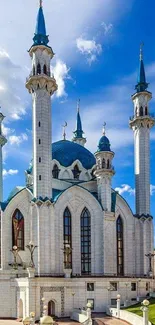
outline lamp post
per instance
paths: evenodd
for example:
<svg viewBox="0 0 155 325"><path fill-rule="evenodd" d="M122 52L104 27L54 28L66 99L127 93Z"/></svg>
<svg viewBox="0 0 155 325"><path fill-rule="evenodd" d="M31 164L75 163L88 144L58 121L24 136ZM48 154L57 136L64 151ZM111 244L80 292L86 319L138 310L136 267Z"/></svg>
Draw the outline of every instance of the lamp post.
<svg viewBox="0 0 155 325"><path fill-rule="evenodd" d="M34 268L35 267L34 260L34 255L33 257L35 248L37 248L36 244L35 246L34 244L31 240L27 246L26 244L26 248L28 248L30 253L30 260L29 267Z"/></svg>
<svg viewBox="0 0 155 325"><path fill-rule="evenodd" d="M137 300L139 303L140 297L140 285L141 279L139 278L137 282Z"/></svg>
<svg viewBox="0 0 155 325"><path fill-rule="evenodd" d="M35 324L35 314L36 313L32 312L30 314L30 324L33 325Z"/></svg>
<svg viewBox="0 0 155 325"><path fill-rule="evenodd" d="M72 292L73 302L73 311L74 309L74 300L75 292Z"/></svg>
<svg viewBox="0 0 155 325"><path fill-rule="evenodd" d="M119 293L117 296L117 318L120 318L120 299L121 297Z"/></svg>
<svg viewBox="0 0 155 325"><path fill-rule="evenodd" d="M148 325L148 311L149 301L145 299L142 303L142 305L141 309L143 312L143 325Z"/></svg>
<svg viewBox="0 0 155 325"><path fill-rule="evenodd" d="M126 296L124 306L127 307L128 301L128 293L127 289L129 284L127 282L125 283L126 289Z"/></svg>
<svg viewBox="0 0 155 325"><path fill-rule="evenodd" d="M30 325L31 320L29 319L31 318L27 317L23 320L23 325Z"/></svg>
<svg viewBox="0 0 155 325"><path fill-rule="evenodd" d="M149 261L149 268L148 273L151 277L153 274L152 261L153 257L154 259L155 254L150 252L149 253L144 255L147 257L148 257Z"/></svg>
<svg viewBox="0 0 155 325"><path fill-rule="evenodd" d="M18 269L18 265L17 260L18 253L20 250L20 248L19 250L17 246L13 246L12 250L10 250L12 253L14 258L14 262L13 262L12 266L16 271Z"/></svg>

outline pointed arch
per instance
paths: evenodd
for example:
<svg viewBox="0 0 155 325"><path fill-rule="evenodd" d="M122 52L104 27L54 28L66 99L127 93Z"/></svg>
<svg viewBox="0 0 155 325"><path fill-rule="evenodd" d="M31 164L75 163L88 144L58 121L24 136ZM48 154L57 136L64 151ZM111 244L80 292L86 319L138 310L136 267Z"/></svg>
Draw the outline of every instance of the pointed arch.
<svg viewBox="0 0 155 325"><path fill-rule="evenodd" d="M123 237L124 237L123 231L124 233L123 221L120 215L119 216L116 223L116 227L117 249L117 275L124 275L124 247L123 243L124 239Z"/></svg>
<svg viewBox="0 0 155 325"><path fill-rule="evenodd" d="M58 164L55 164L52 171L53 178L58 179L59 177L59 173L60 171L57 165Z"/></svg>
<svg viewBox="0 0 155 325"><path fill-rule="evenodd" d="M74 167L73 171L74 179L79 180L79 178L81 171L80 171L78 166L77 163Z"/></svg>
<svg viewBox="0 0 155 325"><path fill-rule="evenodd" d="M24 218L21 212L17 209L16 209L12 217L12 247L15 246L17 246L19 250L24 250Z"/></svg>
<svg viewBox="0 0 155 325"><path fill-rule="evenodd" d="M33 65L33 75L35 75L35 65Z"/></svg>
<svg viewBox="0 0 155 325"><path fill-rule="evenodd" d="M143 116L143 107L141 105L140 110L140 114L138 115Z"/></svg>
<svg viewBox="0 0 155 325"><path fill-rule="evenodd" d="M86 207L85 207L82 212L81 215L81 273L84 274L91 274L91 217L90 213Z"/></svg>
<svg viewBox="0 0 155 325"><path fill-rule="evenodd" d="M41 74L41 67L40 63L38 63L37 68L37 74Z"/></svg>
<svg viewBox="0 0 155 325"><path fill-rule="evenodd" d="M45 64L44 63L43 69L43 73L47 75L47 68Z"/></svg>
<svg viewBox="0 0 155 325"><path fill-rule="evenodd" d="M103 157L102 162L102 168L105 168L105 159Z"/></svg>
<svg viewBox="0 0 155 325"><path fill-rule="evenodd" d="M64 212L63 218L64 232L64 268L67 269L72 269L72 226L71 215L70 211L68 207L67 206Z"/></svg>

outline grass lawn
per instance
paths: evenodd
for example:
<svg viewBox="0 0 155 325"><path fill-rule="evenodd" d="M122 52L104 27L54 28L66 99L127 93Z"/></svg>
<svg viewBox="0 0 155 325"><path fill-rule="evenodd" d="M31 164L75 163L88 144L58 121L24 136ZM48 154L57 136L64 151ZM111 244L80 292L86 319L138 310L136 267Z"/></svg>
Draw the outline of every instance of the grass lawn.
<svg viewBox="0 0 155 325"><path fill-rule="evenodd" d="M152 298L148 301L150 301L149 310L149 321L154 325L155 325L155 298ZM130 312L134 313L140 316L142 316L142 311L140 309L141 305L142 307L141 303L139 303L135 305L127 308L126 310Z"/></svg>

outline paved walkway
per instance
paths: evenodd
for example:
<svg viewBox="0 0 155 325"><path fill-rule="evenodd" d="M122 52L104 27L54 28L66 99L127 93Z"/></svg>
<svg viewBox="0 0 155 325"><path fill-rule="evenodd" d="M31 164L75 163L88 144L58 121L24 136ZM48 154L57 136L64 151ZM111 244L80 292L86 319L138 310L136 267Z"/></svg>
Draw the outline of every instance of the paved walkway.
<svg viewBox="0 0 155 325"><path fill-rule="evenodd" d="M95 320L95 324L93 325L126 325L130 323L128 323L120 320L114 319L113 319L110 317L104 317L100 318L96 318ZM14 320L0 320L0 325L20 325L24 324L22 322L18 322ZM64 319L64 321L57 322L58 325L77 325L80 323L72 321L68 321Z"/></svg>

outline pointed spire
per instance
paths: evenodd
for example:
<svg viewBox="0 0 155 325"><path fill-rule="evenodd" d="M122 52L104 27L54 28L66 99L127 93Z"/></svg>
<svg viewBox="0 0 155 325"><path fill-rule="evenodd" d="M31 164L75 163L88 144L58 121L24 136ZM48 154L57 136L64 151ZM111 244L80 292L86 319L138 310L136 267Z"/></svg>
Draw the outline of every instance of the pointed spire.
<svg viewBox="0 0 155 325"><path fill-rule="evenodd" d="M141 92L145 91L148 87L148 83L146 82L145 71L143 59L143 48L144 44L142 42L140 45L140 59L139 70L137 84L135 87L135 90L136 88L137 92Z"/></svg>
<svg viewBox="0 0 155 325"><path fill-rule="evenodd" d="M104 122L103 127L103 136L105 136L106 132L106 122Z"/></svg>
<svg viewBox="0 0 155 325"><path fill-rule="evenodd" d="M39 10L38 12L36 25L35 34L33 39L34 43L33 45L43 45L47 46L48 42L49 44L48 36L46 34L46 28L44 16L43 9L42 0L39 0Z"/></svg>
<svg viewBox="0 0 155 325"><path fill-rule="evenodd" d="M82 129L82 124L80 114L80 98L77 102L77 116L76 127L76 131L72 132L75 134L75 138L81 138L83 137L83 133L84 133Z"/></svg>
<svg viewBox="0 0 155 325"><path fill-rule="evenodd" d="M66 131L67 123L66 120L64 125L62 125L63 129L63 140L66 140Z"/></svg>

